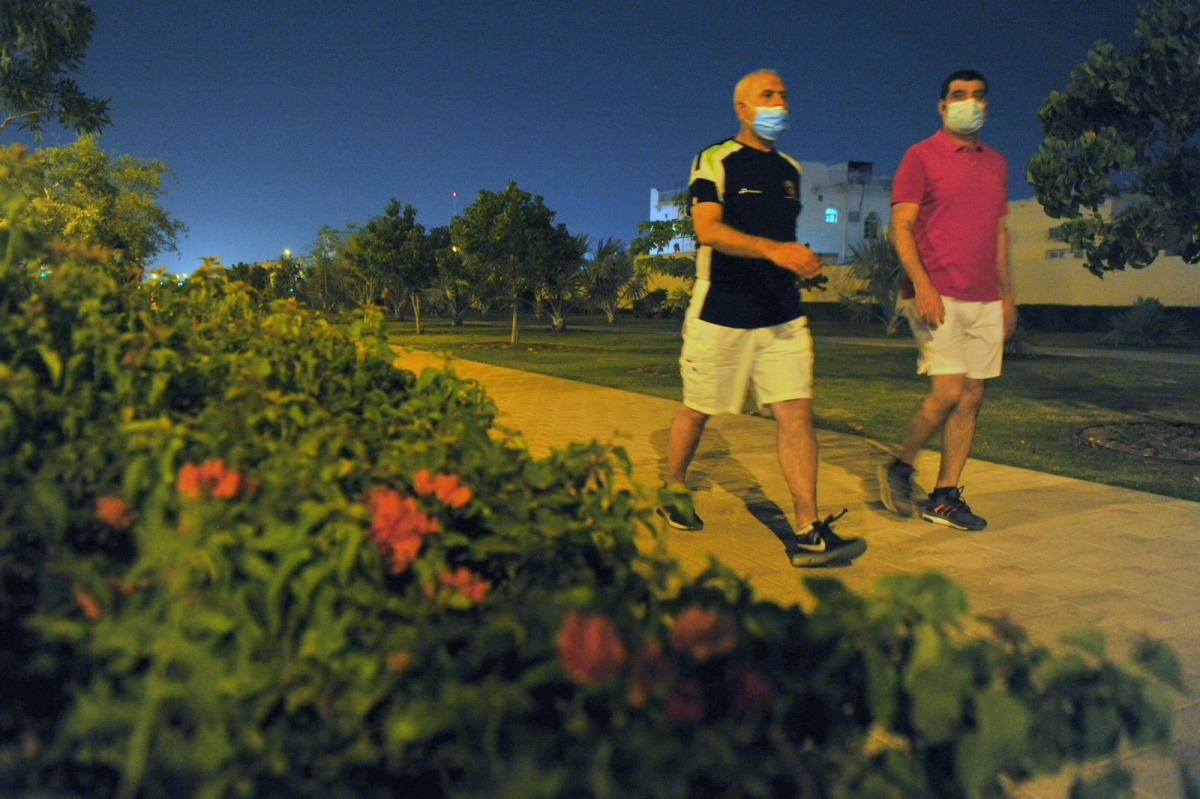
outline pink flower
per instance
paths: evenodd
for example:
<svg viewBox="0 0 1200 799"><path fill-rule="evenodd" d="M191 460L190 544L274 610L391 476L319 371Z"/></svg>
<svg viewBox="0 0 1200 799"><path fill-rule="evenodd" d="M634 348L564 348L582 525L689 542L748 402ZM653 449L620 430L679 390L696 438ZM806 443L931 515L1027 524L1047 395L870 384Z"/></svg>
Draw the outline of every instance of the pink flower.
<svg viewBox="0 0 1200 799"><path fill-rule="evenodd" d="M421 496L434 496L445 505L451 508L460 508L472 498L470 489L460 484L457 475L439 474L433 477L428 469L422 469L412 475L414 491Z"/></svg>
<svg viewBox="0 0 1200 799"><path fill-rule="evenodd" d="M440 529L438 521L418 510L415 499L403 497L395 490L382 486L375 486L367 492L366 503L372 515L370 536L383 556L390 562L391 573L399 573L407 569L415 559L424 537Z"/></svg>
<svg viewBox="0 0 1200 799"><path fill-rule="evenodd" d="M688 680L675 687L668 695L664 703L664 712L668 719L682 723L693 723L699 721L703 717L705 709L703 693L700 684L694 680Z"/></svg>
<svg viewBox="0 0 1200 799"><path fill-rule="evenodd" d="M688 654L699 663L715 657L726 654L733 650L737 642L736 622L730 614L713 611L693 604L678 614L670 634L670 643L675 650Z"/></svg>
<svg viewBox="0 0 1200 799"><path fill-rule="evenodd" d="M133 524L133 514L128 505L121 499L110 496L103 496L96 499L95 517L103 523L116 530L126 530Z"/></svg>
<svg viewBox="0 0 1200 799"><path fill-rule="evenodd" d="M559 658L565 672L578 683L585 686L594 686L604 683L619 673L627 658L627 651L620 639L612 622L603 616L582 614L572 609L564 618L556 639Z"/></svg>

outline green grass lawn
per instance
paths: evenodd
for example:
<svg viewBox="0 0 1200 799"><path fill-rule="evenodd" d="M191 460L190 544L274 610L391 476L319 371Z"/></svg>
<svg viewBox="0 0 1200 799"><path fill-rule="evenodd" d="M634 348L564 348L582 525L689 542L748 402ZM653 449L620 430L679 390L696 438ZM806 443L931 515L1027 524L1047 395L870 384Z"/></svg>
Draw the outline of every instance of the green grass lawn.
<svg viewBox="0 0 1200 799"><path fill-rule="evenodd" d="M1168 363L1099 358L1038 356L1006 359L1003 377L990 382L972 455L981 459L1200 501L1200 465L1142 458L1084 444L1079 430L1095 424L1134 421L1195 422L1200 419L1200 369ZM415 336L411 321L389 324L389 336L398 345L453 354L458 357L672 399L681 397L677 361L680 345L679 322L619 319L611 328L600 318L571 319L567 330L556 334L543 323L523 317L520 345L510 346L506 320L471 321L458 329L439 319L424 323L425 333ZM816 336L815 409L819 428L865 436L883 442L897 442L928 381L914 373L915 352L906 333L891 337L842 324L817 322L812 325ZM1033 342L1045 346L1072 345L1040 333ZM859 339L851 343L820 339L847 336Z"/></svg>

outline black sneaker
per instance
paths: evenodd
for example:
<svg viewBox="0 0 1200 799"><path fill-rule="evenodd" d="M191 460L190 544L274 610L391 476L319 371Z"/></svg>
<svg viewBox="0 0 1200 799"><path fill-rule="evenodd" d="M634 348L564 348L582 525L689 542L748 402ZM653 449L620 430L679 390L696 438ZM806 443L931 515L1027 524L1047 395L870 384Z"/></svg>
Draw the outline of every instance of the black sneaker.
<svg viewBox="0 0 1200 799"><path fill-rule="evenodd" d="M890 464L880 465L878 474L881 500L885 507L903 517L908 518L915 514L916 504L913 498L915 487L913 479L914 467L896 458Z"/></svg>
<svg viewBox="0 0 1200 799"><path fill-rule="evenodd" d="M688 515L681 513L674 508L660 507L657 512L666 519L669 526L677 530L690 531L698 531L703 529L704 525L703 521L694 510Z"/></svg>
<svg viewBox="0 0 1200 799"><path fill-rule="evenodd" d="M660 491L659 497L660 505L657 510L658 514L665 518L670 527L678 530L689 531L698 531L703 529L704 523L695 511L690 494L685 489L677 488L673 490L665 485Z"/></svg>
<svg viewBox="0 0 1200 799"><path fill-rule="evenodd" d="M982 531L988 526L986 520L974 514L961 496L962 488L953 487L946 489L935 489L927 501L921 504L921 518L929 522L967 531Z"/></svg>
<svg viewBox="0 0 1200 799"><path fill-rule="evenodd" d="M824 519L813 522L803 534L798 532L796 538L797 552L791 556L791 564L796 567L810 567L821 566L839 562L849 562L866 551L866 543L860 538L842 539L833 532L831 524L847 512L843 510L841 514L828 516Z"/></svg>

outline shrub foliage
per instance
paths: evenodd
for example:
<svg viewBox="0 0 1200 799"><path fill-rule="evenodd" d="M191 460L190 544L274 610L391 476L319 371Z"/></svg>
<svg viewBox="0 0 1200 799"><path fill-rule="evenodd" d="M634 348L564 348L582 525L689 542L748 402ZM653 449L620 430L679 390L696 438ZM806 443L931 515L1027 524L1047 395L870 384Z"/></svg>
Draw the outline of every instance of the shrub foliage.
<svg viewBox="0 0 1200 799"><path fill-rule="evenodd" d="M284 301L260 309L248 287L204 268L175 290L149 291L119 278L105 253L36 245L12 225L22 193L0 195L9 223L0 230L7 255L0 278L0 639L0 795L33 797L554 797L996 797L1010 781L1115 754L1124 744L1167 744L1177 665L1170 651L1149 641L1128 664L1111 661L1095 638L1083 635L1054 651L1000 620L971 619L961 590L938 575L888 578L876 597L857 596L832 579L808 580L818 602L813 613L756 599L747 582L716 563L698 577L686 578L660 547L645 491L617 486L628 464L621 450L581 442L537 460L494 424L495 408L480 387L435 369L416 375L396 368L377 314L340 325Z"/></svg>

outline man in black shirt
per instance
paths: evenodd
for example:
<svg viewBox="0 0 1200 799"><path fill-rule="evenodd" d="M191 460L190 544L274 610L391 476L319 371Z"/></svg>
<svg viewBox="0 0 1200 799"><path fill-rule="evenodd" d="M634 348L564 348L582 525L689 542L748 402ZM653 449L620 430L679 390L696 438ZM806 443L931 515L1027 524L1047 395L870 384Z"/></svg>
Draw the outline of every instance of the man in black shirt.
<svg viewBox="0 0 1200 799"><path fill-rule="evenodd" d="M801 209L799 163L774 149L774 141L787 125L787 90L777 73L760 69L739 81L733 97L740 133L701 151L693 164L690 183L690 210L698 243L697 278L684 325L681 367L685 399L671 427L668 456L668 479L671 490L686 491L686 474L710 415L741 412L747 386L753 386L758 404L769 406L777 424L777 451L796 514L796 552L790 557L794 566L814 566L853 559L866 550L862 539L841 539L831 531L832 515L820 520L816 511L817 447L812 417L812 340L801 305L795 276L814 277L821 273L821 261L809 248L795 241L795 221ZM685 513L668 507L662 510L672 528L699 530L704 525L690 505Z"/></svg>

